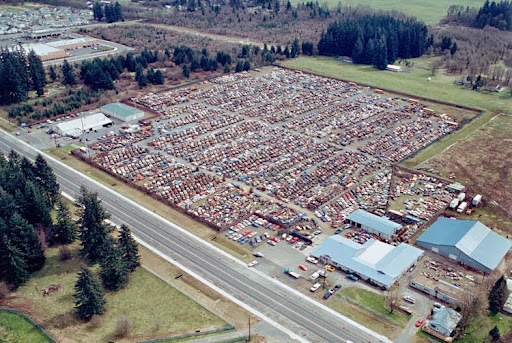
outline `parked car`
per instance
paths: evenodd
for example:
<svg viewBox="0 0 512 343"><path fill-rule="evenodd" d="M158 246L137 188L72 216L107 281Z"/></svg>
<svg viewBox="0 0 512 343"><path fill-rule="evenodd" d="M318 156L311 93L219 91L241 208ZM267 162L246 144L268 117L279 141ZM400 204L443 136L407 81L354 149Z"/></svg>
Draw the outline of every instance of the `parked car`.
<svg viewBox="0 0 512 343"><path fill-rule="evenodd" d="M444 306L438 302L434 302L433 305L435 308L441 308Z"/></svg>
<svg viewBox="0 0 512 343"><path fill-rule="evenodd" d="M310 289L311 292L314 292L318 290L321 286L321 284L319 283L315 283Z"/></svg>
<svg viewBox="0 0 512 343"><path fill-rule="evenodd" d="M326 300L333 294L329 292L331 291L328 291L324 294L323 299Z"/></svg>
<svg viewBox="0 0 512 343"><path fill-rule="evenodd" d="M313 233L315 236L318 235L322 234L322 231L320 230L318 230Z"/></svg>
<svg viewBox="0 0 512 343"><path fill-rule="evenodd" d="M268 240L267 243L272 246L275 246L277 243L272 240Z"/></svg>
<svg viewBox="0 0 512 343"><path fill-rule="evenodd" d="M425 320L421 318L416 322L415 326L417 327L421 327L424 321Z"/></svg>
<svg viewBox="0 0 512 343"><path fill-rule="evenodd" d="M299 269L304 270L302 271L307 271L307 267L306 267L303 265L299 265L299 267L298 265Z"/></svg>
<svg viewBox="0 0 512 343"><path fill-rule="evenodd" d="M341 233L342 233L343 229L340 228L336 230L334 234L337 235Z"/></svg>
<svg viewBox="0 0 512 343"><path fill-rule="evenodd" d="M352 274L348 274L347 273L346 278L353 281L358 281L358 277Z"/></svg>
<svg viewBox="0 0 512 343"><path fill-rule="evenodd" d="M310 256L306 258L306 261L312 264L317 264L319 262L318 259L315 258L311 256Z"/></svg>
<svg viewBox="0 0 512 343"><path fill-rule="evenodd" d="M406 295L402 298L406 301L412 304L414 304L415 303L415 299L412 297L408 295Z"/></svg>
<svg viewBox="0 0 512 343"><path fill-rule="evenodd" d="M256 252L252 254L254 255L252 256L263 258L264 256L264 254L260 252Z"/></svg>
<svg viewBox="0 0 512 343"><path fill-rule="evenodd" d="M332 272L336 270L336 268L331 265L329 265L329 264L324 267L326 270L327 270Z"/></svg>
<svg viewBox="0 0 512 343"><path fill-rule="evenodd" d="M259 262L255 260L253 261L249 263L248 262L248 267L252 267L256 266Z"/></svg>

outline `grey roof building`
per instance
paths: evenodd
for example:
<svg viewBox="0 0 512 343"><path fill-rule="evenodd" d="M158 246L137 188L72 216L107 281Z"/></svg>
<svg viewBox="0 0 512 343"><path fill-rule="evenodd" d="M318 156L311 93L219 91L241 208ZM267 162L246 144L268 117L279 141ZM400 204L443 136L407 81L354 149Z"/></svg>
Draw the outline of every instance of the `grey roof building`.
<svg viewBox="0 0 512 343"><path fill-rule="evenodd" d="M447 218L439 218L436 222L425 231L416 241L417 245L440 254L461 263L484 272L488 273L495 269L512 246L512 242L505 238L494 232L478 221L458 220Z"/></svg>
<svg viewBox="0 0 512 343"><path fill-rule="evenodd" d="M328 238L310 254L318 258L323 263L330 264L348 273L355 274L361 278L381 287L388 288L422 256L423 251L410 245L403 243L396 247L379 241L374 239L369 240L363 244L359 244L351 240L341 236L336 235Z"/></svg>
<svg viewBox="0 0 512 343"><path fill-rule="evenodd" d="M124 104L118 103L112 103L101 107L101 111L105 113L123 121L131 121L140 119L144 117L144 112L138 109Z"/></svg>
<svg viewBox="0 0 512 343"><path fill-rule="evenodd" d="M346 219L349 223L370 233L372 233L384 239L389 239L393 235L397 233L402 227L401 225L392 221L386 217L381 217L365 211L360 209L357 209L349 215Z"/></svg>
<svg viewBox="0 0 512 343"><path fill-rule="evenodd" d="M450 308L443 307L438 309L434 307L434 313L433 317L428 323L429 328L441 334L448 338L455 329L461 318L461 314Z"/></svg>

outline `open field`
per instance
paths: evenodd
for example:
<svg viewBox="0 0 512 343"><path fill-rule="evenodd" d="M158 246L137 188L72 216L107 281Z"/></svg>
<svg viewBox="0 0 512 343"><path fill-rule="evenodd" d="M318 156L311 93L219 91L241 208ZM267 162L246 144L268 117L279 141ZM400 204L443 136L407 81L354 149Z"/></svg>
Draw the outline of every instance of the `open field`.
<svg viewBox="0 0 512 343"><path fill-rule="evenodd" d="M201 306L190 298L143 269L139 269L130 275L130 282L125 288L116 292L106 292L107 310L102 317L99 327L76 318L74 314L72 293L77 273L83 261L77 256L78 246L74 245L73 259L62 262L58 260L58 248L48 249L46 266L34 275L28 283L14 292L4 301L4 305L25 312L58 340L80 342L119 341L129 341L171 336L194 332L197 328L203 331L221 328L230 325ZM116 337L116 320L121 314L131 318L135 328L127 338ZM43 289L57 283L62 285L62 290L43 298ZM93 270L99 269L94 265Z"/></svg>
<svg viewBox="0 0 512 343"><path fill-rule="evenodd" d="M456 77L444 74L440 71L434 76L427 70L413 69L409 72L400 72L380 71L368 65L357 65L349 63L343 63L332 57L300 57L282 62L281 64L287 67L300 69L310 72L369 85L373 87L382 88L452 103L492 111L496 113L503 112L512 113L512 103L508 92L495 94L474 92L460 87L453 83ZM432 77L431 81L427 81L428 77Z"/></svg>
<svg viewBox="0 0 512 343"><path fill-rule="evenodd" d="M402 12L410 16L414 16L427 24L432 25L436 24L445 16L450 5L458 5L474 7L479 7L485 2L480 0L453 1L447 0L432 0L426 1L416 0L404 1L394 0L390 1L380 0L373 0L362 2L355 0L338 1L336 0L327 0L326 2L330 8L336 8L339 4L356 7L361 5L377 9ZM291 2L295 5L304 2L301 0L292 0Z"/></svg>
<svg viewBox="0 0 512 343"><path fill-rule="evenodd" d="M4 312L0 312L0 342L13 343L23 343L27 342L36 343L42 343L51 342L53 341L31 322L21 315L14 313Z"/></svg>

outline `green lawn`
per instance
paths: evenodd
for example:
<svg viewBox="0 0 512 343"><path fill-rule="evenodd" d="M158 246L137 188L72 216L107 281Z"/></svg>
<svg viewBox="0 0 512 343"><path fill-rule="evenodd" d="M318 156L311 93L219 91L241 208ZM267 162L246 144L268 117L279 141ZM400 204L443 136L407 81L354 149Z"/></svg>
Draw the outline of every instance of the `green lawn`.
<svg viewBox="0 0 512 343"><path fill-rule="evenodd" d="M480 7L486 1L482 0L453 0L432 0L428 1L414 0L403 1L395 0L368 0L364 2L356 0L346 0L342 1L334 0L328 0L325 2L320 2L320 4L327 3L330 8L336 8L339 4L351 6L368 6L377 9L402 12L410 16L414 16L423 21L427 24L432 25L436 24L445 16L450 5L460 5L474 7ZM301 0L290 0L295 5L306 1Z"/></svg>
<svg viewBox="0 0 512 343"><path fill-rule="evenodd" d="M353 287L341 289L340 293L360 306L373 312L378 314L384 318L400 326L405 326L408 321L409 321L410 317L404 313L395 310L392 314L388 305L387 306L385 296L362 289Z"/></svg>
<svg viewBox="0 0 512 343"><path fill-rule="evenodd" d="M51 342L53 341L35 325L23 316L15 313L4 312L0 312L0 342L13 343L24 343L28 342L35 343L42 343Z"/></svg>
<svg viewBox="0 0 512 343"><path fill-rule="evenodd" d="M424 97L496 112L503 112L512 113L512 99L509 92L499 93L481 93L461 88L453 83L457 76L447 75L440 71L433 77L428 70L413 67L410 72L399 72L381 71L367 65L358 65L341 62L331 57L319 57L301 57L282 62L283 66L294 68L323 75L361 83L378 88L385 88L391 90ZM421 64L428 64L426 57L422 57ZM431 77L431 81L427 81L427 77Z"/></svg>
<svg viewBox="0 0 512 343"><path fill-rule="evenodd" d="M60 341L89 342L123 341L115 335L117 317L125 315L132 319L134 325L133 336L125 338L126 341L140 340L158 337L167 337L190 333L198 329L204 331L216 329L228 326L226 322L204 308L193 300L148 272L140 268L130 276L130 281L127 287L114 293L106 293L106 312L101 317L101 325L97 327L78 319L74 314L73 301L73 288L80 266L84 262L76 254L78 247L75 245L75 257L65 262L58 261L58 248L50 248L47 253L47 263L42 270L34 274L28 283L20 288L13 294L16 298L6 304L8 306L30 311L32 317L53 336ZM62 284L62 291L43 297L43 289L54 283ZM98 266L93 266L93 271L98 271Z"/></svg>

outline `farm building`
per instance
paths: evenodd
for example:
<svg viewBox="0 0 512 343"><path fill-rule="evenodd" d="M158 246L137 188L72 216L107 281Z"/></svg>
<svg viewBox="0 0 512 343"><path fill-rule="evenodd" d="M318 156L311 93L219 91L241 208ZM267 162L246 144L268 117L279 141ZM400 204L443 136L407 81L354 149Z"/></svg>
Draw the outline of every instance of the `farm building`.
<svg viewBox="0 0 512 343"><path fill-rule="evenodd" d="M456 327L462 317L461 314L450 308L443 307L441 308L434 308L433 312L434 312L432 319L429 321L428 325L429 329L433 330L445 337L449 337Z"/></svg>
<svg viewBox="0 0 512 343"><path fill-rule="evenodd" d="M349 223L358 228L361 228L366 231L374 234L384 239L388 239L399 231L402 227L401 225L396 223L392 221L386 217L381 217L365 211L360 209L358 209L350 214L346 219Z"/></svg>
<svg viewBox="0 0 512 343"><path fill-rule="evenodd" d="M396 72L401 72L403 70L402 67L396 65L388 64L386 68L386 70Z"/></svg>
<svg viewBox="0 0 512 343"><path fill-rule="evenodd" d="M136 108L119 103L112 103L101 107L101 111L108 115L126 122L127 121L132 121L140 119L144 117L144 112Z"/></svg>
<svg viewBox="0 0 512 343"><path fill-rule="evenodd" d="M510 241L494 232L478 221L458 220L447 218L439 218L436 222L423 233L417 240L417 245L440 254L468 266L479 270L488 273L495 269L503 258L507 253L512 245Z"/></svg>
<svg viewBox="0 0 512 343"><path fill-rule="evenodd" d="M53 130L59 134L64 136L79 137L82 133L82 131L88 132L112 125L112 121L108 118L102 113L96 113L91 115L80 118L76 118L72 120L61 122L53 126Z"/></svg>
<svg viewBox="0 0 512 343"><path fill-rule="evenodd" d="M352 273L369 282L383 288L387 289L411 267L415 264L422 255L423 251L407 244L403 243L396 247L379 241L374 239L371 239L361 245L349 239L336 235L328 238L310 254L317 258L323 263L332 265L348 273Z"/></svg>

